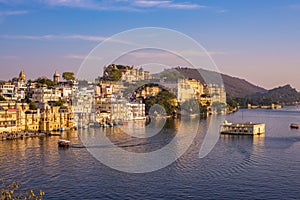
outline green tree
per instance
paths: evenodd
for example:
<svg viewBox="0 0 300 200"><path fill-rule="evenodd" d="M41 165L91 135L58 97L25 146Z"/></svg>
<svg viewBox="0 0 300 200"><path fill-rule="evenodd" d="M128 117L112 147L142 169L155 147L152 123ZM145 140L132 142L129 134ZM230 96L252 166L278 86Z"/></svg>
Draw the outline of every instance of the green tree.
<svg viewBox="0 0 300 200"><path fill-rule="evenodd" d="M192 114L200 114L200 109L201 105L198 100L194 99L189 99L191 100L188 100L182 103L181 105L181 109L185 110L187 113Z"/></svg>
<svg viewBox="0 0 300 200"><path fill-rule="evenodd" d="M17 82L18 80L18 78L17 77L13 77L11 81L12 82Z"/></svg>
<svg viewBox="0 0 300 200"><path fill-rule="evenodd" d="M28 104L32 102L29 97L27 94L23 100L23 102L28 103Z"/></svg>
<svg viewBox="0 0 300 200"><path fill-rule="evenodd" d="M0 101L6 101L6 100L1 94L0 97Z"/></svg>
<svg viewBox="0 0 300 200"><path fill-rule="evenodd" d="M54 104L54 106L62 106L66 103L62 100L58 100L60 101L56 101Z"/></svg>
<svg viewBox="0 0 300 200"><path fill-rule="evenodd" d="M175 98L175 96L173 93L166 91L161 91L155 96L148 97L145 101L146 112L149 113L150 108L155 104L157 104L163 107L165 110L167 114L167 115L171 115L174 111L176 108L176 107L173 102Z"/></svg>
<svg viewBox="0 0 300 200"><path fill-rule="evenodd" d="M31 102L29 105L29 109L32 110L36 110L37 108L37 106L35 102Z"/></svg>
<svg viewBox="0 0 300 200"><path fill-rule="evenodd" d="M37 83L37 87L41 87L45 85L48 87L53 87L55 84L53 81L45 77L40 77L36 79L35 82Z"/></svg>
<svg viewBox="0 0 300 200"><path fill-rule="evenodd" d="M74 72L64 72L62 75L63 79L67 81L75 81L75 77Z"/></svg>
<svg viewBox="0 0 300 200"><path fill-rule="evenodd" d="M154 96L150 96L152 97L146 98L144 104L145 102L145 109L147 113L148 113L151 107L155 104L156 104L156 97Z"/></svg>
<svg viewBox="0 0 300 200"><path fill-rule="evenodd" d="M213 102L212 107L218 112L216 113L221 113L222 110L225 110L226 106L226 104L219 102Z"/></svg>
<svg viewBox="0 0 300 200"><path fill-rule="evenodd" d="M120 70L116 69L112 69L112 71L110 72L108 77L109 81L119 81L120 80L122 76L122 72Z"/></svg>
<svg viewBox="0 0 300 200"><path fill-rule="evenodd" d="M207 108L206 106L202 106L202 105L198 100L194 99L189 99L191 100L188 100L182 103L180 107L182 108L180 109L187 110L185 111L191 114L199 114L206 115L207 113Z"/></svg>
<svg viewBox="0 0 300 200"><path fill-rule="evenodd" d="M235 100L231 98L227 98L227 104L232 108L237 108L238 106L238 102Z"/></svg>

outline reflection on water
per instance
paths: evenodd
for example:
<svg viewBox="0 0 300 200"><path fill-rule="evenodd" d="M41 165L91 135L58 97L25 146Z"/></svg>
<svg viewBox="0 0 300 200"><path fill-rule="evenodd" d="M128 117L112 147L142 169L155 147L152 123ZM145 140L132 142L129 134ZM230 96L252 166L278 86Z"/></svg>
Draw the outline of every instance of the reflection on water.
<svg viewBox="0 0 300 200"><path fill-rule="evenodd" d="M167 120L165 127L160 133L150 137L142 138L132 136L125 134L121 127L81 130L77 132L66 132L59 136L36 138L27 138L23 140L7 141L0 141L0 168L1 176L9 180L17 180L29 188L42 188L46 193L45 199L168 199L233 199L271 199L299 199L300 177L300 130L290 130L288 125L292 122L300 122L300 113L288 111L253 110L245 110L245 111L226 116L226 120L240 122L249 121L266 123L266 134L252 137L220 135L217 143L212 150L206 157L199 159L199 151L207 135L207 131L213 119L200 120L198 132L192 144L184 154L174 163L164 168L154 172L143 174L132 174L116 171L100 163L89 153L89 149L106 149L110 157L120 153L119 148L123 151L141 154L147 152L154 152L171 143L176 136L180 136L174 142L169 150L173 156L186 147L184 138L192 131L190 127L196 127L192 120ZM71 140L73 146L68 149L58 148L57 141L60 137ZM100 145L93 145L95 140L102 136L108 138L115 147ZM117 164L124 165L135 164L130 155L119 159ZM180 125L185 131L179 133ZM88 144L86 148L82 148L84 144Z"/></svg>
<svg viewBox="0 0 300 200"><path fill-rule="evenodd" d="M181 120L177 119L168 119L164 125L160 130L157 130L156 124L161 125L159 121L151 123L152 124L150 128L148 126L140 127L140 129L144 129L143 133L144 137L135 137L136 133L132 135L132 132L125 132L129 128L119 127L114 127L108 131L105 129L99 129L86 131L79 131L79 135L87 149L97 160L110 167L119 170L134 173L143 173L158 170L172 163L186 151L192 143L197 133L199 125L199 118L182 118ZM153 137L153 131L158 131ZM90 135L89 132L93 132Z"/></svg>

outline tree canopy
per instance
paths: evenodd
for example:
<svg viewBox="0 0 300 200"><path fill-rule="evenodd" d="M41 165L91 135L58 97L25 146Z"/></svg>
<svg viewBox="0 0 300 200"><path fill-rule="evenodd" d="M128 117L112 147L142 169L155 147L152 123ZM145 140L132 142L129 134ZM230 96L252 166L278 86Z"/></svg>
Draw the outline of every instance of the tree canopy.
<svg viewBox="0 0 300 200"><path fill-rule="evenodd" d="M146 108L146 112L148 113L151 107L155 104L157 104L163 107L168 115L171 115L174 111L176 108L176 107L173 103L174 98L175 100L175 96L174 94L167 91L160 91L156 96L152 96L146 99L145 100Z"/></svg>
<svg viewBox="0 0 300 200"><path fill-rule="evenodd" d="M45 85L48 87L53 87L55 84L53 81L45 77L40 77L36 79L35 82L37 83L37 87L41 87Z"/></svg>
<svg viewBox="0 0 300 200"><path fill-rule="evenodd" d="M5 101L6 100L1 94L0 97L0 101Z"/></svg>
<svg viewBox="0 0 300 200"><path fill-rule="evenodd" d="M180 108L190 114L202 114L206 115L207 111L207 106L203 106L197 99L189 99L191 100L187 100L180 105Z"/></svg>
<svg viewBox="0 0 300 200"><path fill-rule="evenodd" d="M36 110L37 108L36 103L35 102L31 102L29 105L29 109L32 110Z"/></svg>
<svg viewBox="0 0 300 200"><path fill-rule="evenodd" d="M74 72L64 72L62 75L63 79L67 81L74 81L75 79L75 77Z"/></svg>
<svg viewBox="0 0 300 200"><path fill-rule="evenodd" d="M66 103L62 100L58 100L60 101L56 101L54 104L54 106L62 106Z"/></svg>
<svg viewBox="0 0 300 200"><path fill-rule="evenodd" d="M120 80L122 76L122 72L118 69L113 69L109 72L108 76L104 77L106 80L111 81L118 81Z"/></svg>

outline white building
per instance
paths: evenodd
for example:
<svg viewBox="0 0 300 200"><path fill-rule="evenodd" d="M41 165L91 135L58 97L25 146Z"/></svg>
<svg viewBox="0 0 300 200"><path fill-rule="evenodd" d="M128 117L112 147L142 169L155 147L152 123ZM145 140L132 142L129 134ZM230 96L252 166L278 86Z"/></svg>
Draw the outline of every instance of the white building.
<svg viewBox="0 0 300 200"><path fill-rule="evenodd" d="M94 90L92 89L83 88L74 92L71 98L72 104L72 111L74 115L74 125L80 127L89 125L90 121L95 121L95 117L94 100Z"/></svg>
<svg viewBox="0 0 300 200"><path fill-rule="evenodd" d="M145 104L141 103L127 103L127 116L129 120L136 120L145 119Z"/></svg>
<svg viewBox="0 0 300 200"><path fill-rule="evenodd" d="M12 99L14 96L14 94L15 86L9 83L4 83L0 85L0 96L1 94L4 98L8 99Z"/></svg>
<svg viewBox="0 0 300 200"><path fill-rule="evenodd" d="M36 102L45 103L49 102L50 101L57 101L61 100L61 96L62 97L60 90L59 92L59 89L49 89L45 87L41 87L39 88L33 88L32 91L32 101Z"/></svg>
<svg viewBox="0 0 300 200"><path fill-rule="evenodd" d="M208 84L207 87L209 91L209 93L212 99L212 102L217 102L226 104L226 92L224 86L220 86L215 84Z"/></svg>

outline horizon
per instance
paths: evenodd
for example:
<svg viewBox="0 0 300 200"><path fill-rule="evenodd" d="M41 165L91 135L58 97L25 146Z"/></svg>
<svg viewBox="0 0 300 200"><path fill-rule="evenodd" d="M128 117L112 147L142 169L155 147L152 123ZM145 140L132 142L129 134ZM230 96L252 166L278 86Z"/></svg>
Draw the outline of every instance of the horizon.
<svg viewBox="0 0 300 200"><path fill-rule="evenodd" d="M18 75L19 71L24 70L28 78L32 79L42 76L51 77L56 69L61 72L72 71L76 74L82 62L93 48L111 36L130 29L142 27L163 27L181 32L192 38L202 45L212 57L221 73L246 80L253 84L266 89L270 89L288 84L300 91L300 82L296 72L300 63L298 57L300 50L298 44L300 26L298 22L300 15L300 4L290 0L285 1L275 0L266 2L257 0L246 2L199 1L192 0L186 1L140 1L136 0L126 1L69 1L49 0L42 1L34 0L24 2L17 0L10 1L2 0L0 12L0 66L2 70L0 80L8 80ZM137 55L143 60L154 54L144 54L139 53L119 59L126 65L127 63L138 65ZM163 59L168 60L165 54L159 53L156 57L158 62ZM171 66L177 66L177 63L167 63Z"/></svg>

